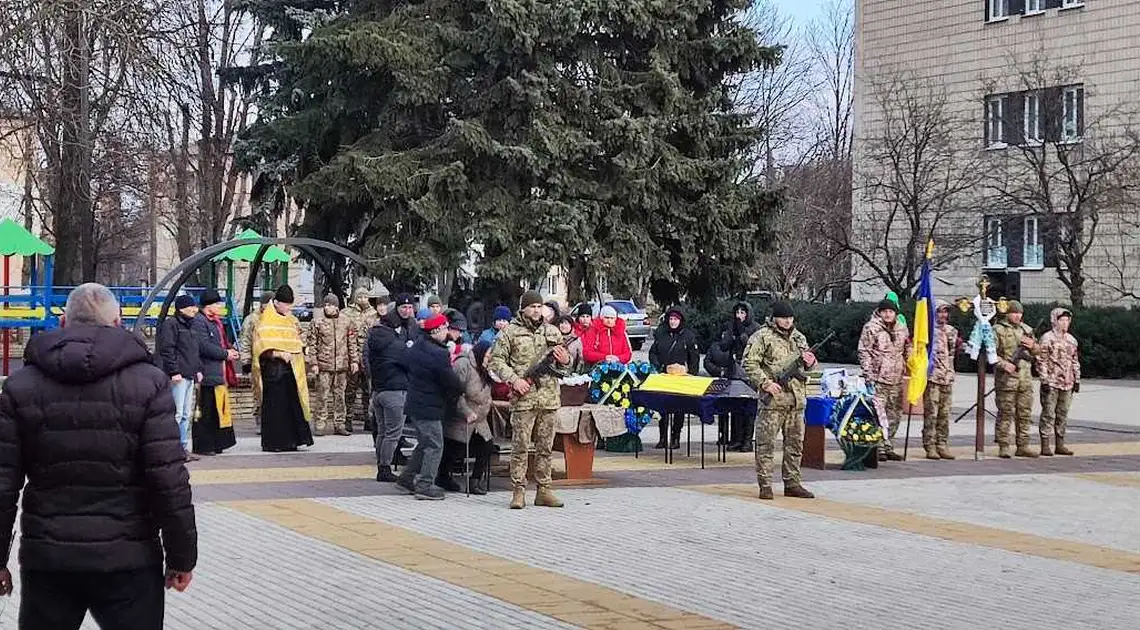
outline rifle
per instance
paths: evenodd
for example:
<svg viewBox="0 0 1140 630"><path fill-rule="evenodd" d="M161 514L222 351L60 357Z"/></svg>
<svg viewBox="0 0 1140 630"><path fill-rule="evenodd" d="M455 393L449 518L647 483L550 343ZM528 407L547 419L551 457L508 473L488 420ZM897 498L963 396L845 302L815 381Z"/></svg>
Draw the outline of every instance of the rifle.
<svg viewBox="0 0 1140 630"><path fill-rule="evenodd" d="M546 376L552 376L558 378L566 376L564 372L555 367L554 354L554 349L560 346L567 347L578 338L571 335L558 344L548 344L549 348L543 356L524 373L523 378L532 384L536 383L539 378Z"/></svg>
<svg viewBox="0 0 1140 630"><path fill-rule="evenodd" d="M1010 360L1015 366L1019 366L1021 361L1026 361L1030 363L1031 372L1035 371L1037 366L1036 356L1024 346L1019 344L1017 347ZM1036 335L1036 331L1044 322L1046 318L1042 318L1033 328L1033 334ZM1021 337L1029 336L1024 334Z"/></svg>
<svg viewBox="0 0 1140 630"><path fill-rule="evenodd" d="M806 383L807 375L804 371L805 367L801 353L797 355L774 376L773 381L785 389L794 379ZM825 338L806 350L814 354L836 335L833 329ZM770 403L772 395L762 389L759 394L761 405L766 405Z"/></svg>

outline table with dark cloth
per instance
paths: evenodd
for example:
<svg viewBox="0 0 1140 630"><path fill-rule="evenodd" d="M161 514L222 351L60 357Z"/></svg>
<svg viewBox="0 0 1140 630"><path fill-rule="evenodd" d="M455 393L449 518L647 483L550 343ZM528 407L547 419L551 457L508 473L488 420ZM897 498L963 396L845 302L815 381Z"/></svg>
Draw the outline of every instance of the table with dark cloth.
<svg viewBox="0 0 1140 630"><path fill-rule="evenodd" d="M728 388L722 392L697 396L653 391L637 390L630 392L631 404L653 410L663 415L671 413L683 413L686 417L686 427L690 415L698 417L701 423L701 464L704 469L704 426L715 423L718 415L735 412L756 415L758 408L758 397L756 392L743 381L730 381ZM727 461L727 453L724 445L718 445L718 461ZM667 462L672 462L671 449L666 449ZM691 455L691 439L688 446Z"/></svg>

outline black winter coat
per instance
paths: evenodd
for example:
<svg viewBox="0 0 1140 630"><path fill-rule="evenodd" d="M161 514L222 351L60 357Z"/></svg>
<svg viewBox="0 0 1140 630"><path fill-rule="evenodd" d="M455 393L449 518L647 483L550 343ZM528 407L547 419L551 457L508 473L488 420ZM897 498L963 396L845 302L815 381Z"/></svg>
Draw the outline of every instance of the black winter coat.
<svg viewBox="0 0 1140 630"><path fill-rule="evenodd" d="M194 318L193 328L199 340L199 346L203 379L201 383L202 387L214 387L226 384L225 378L224 363L228 358L228 354L216 325L207 319L202 313Z"/></svg>
<svg viewBox="0 0 1140 630"><path fill-rule="evenodd" d="M390 391L406 391L408 387L407 373L402 358L409 348L409 342L413 343L421 338L422 332L413 318L406 321L401 320L395 311L391 311L369 330L366 353L371 382L371 392Z"/></svg>
<svg viewBox="0 0 1140 630"><path fill-rule="evenodd" d="M403 363L407 372L408 386L405 407L405 412L408 417L421 421L442 421L454 407L454 402L462 390L462 385L458 376L451 367L450 356L447 348L426 335L414 344L403 356Z"/></svg>
<svg viewBox="0 0 1140 630"><path fill-rule="evenodd" d="M168 376L180 375L187 379L193 380L202 369L200 345L200 336L194 330L194 318L187 319L180 314L165 318L158 334L157 347L160 358L160 366Z"/></svg>
<svg viewBox="0 0 1140 630"><path fill-rule="evenodd" d="M142 340L121 328L73 325L34 336L26 347L24 368L9 378L0 397L0 548L7 558L20 490L24 487L20 563L25 570L116 572L164 565L176 571L192 571L197 560L197 537L188 472L185 467L168 376L155 366Z"/></svg>
<svg viewBox="0 0 1140 630"><path fill-rule="evenodd" d="M681 327L675 331L669 329L666 321L659 325L653 333L653 343L649 351L649 361L659 373L665 373L667 365L674 364L686 365L690 375L698 375L700 367L700 353L696 337L692 331L685 328L683 320Z"/></svg>
<svg viewBox="0 0 1140 630"><path fill-rule="evenodd" d="M707 352L705 364L706 369L712 376L734 379L744 379L745 375L740 365L743 358L744 351L751 336L762 328L752 319L751 306L746 302L739 302L734 305L732 318L723 328L719 339L712 344ZM743 322L734 317L737 309L743 309L749 314Z"/></svg>

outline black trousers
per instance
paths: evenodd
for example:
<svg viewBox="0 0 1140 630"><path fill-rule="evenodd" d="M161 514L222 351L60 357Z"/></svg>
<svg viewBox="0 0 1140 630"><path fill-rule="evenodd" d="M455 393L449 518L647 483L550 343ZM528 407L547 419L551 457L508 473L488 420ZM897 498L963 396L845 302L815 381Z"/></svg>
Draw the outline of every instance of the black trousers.
<svg viewBox="0 0 1140 630"><path fill-rule="evenodd" d="M113 572L52 572L25 570L21 571L21 600L19 614L19 630L75 630L80 627L88 610L99 627L108 630L161 630L163 626L165 577L161 566L143 569Z"/></svg>

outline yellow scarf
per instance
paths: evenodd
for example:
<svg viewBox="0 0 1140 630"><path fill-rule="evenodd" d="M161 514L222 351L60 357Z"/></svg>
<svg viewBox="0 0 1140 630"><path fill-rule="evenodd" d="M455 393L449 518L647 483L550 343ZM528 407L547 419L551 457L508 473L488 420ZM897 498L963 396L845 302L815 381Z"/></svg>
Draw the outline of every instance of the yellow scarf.
<svg viewBox="0 0 1140 630"><path fill-rule="evenodd" d="M311 419L306 371L303 352L304 348L299 332L297 320L292 316L285 316L278 313L271 305L262 312L254 330L252 347L253 353L252 369L253 373L252 378L260 386L260 358L263 353L269 351L286 352L292 354L292 367L304 416L307 421Z"/></svg>

